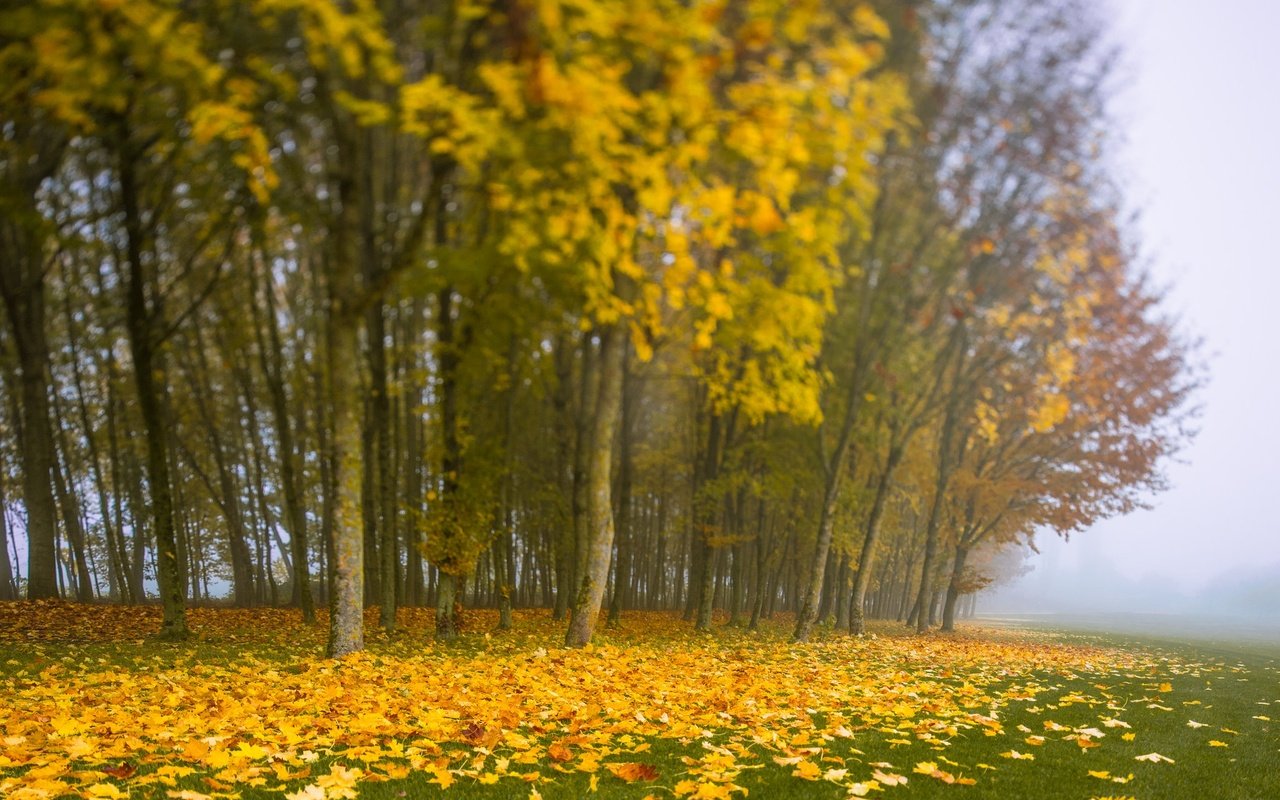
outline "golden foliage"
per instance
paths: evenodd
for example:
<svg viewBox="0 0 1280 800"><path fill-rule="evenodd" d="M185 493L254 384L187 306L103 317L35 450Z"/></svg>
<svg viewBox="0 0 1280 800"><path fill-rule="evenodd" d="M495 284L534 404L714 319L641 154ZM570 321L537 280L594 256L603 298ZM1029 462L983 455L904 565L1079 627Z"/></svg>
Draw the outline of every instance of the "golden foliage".
<svg viewBox="0 0 1280 800"><path fill-rule="evenodd" d="M585 772L602 781L651 782L684 797L742 797L741 771L776 762L799 782L839 783L855 796L909 782L903 772L946 783L973 784L984 767L946 759L948 743L958 737L1004 737L1020 746L1027 730L1004 730L1002 710L1041 701L1118 708L1100 683L1097 697L1055 694L1051 677L1089 673L1096 681L1137 677L1162 699L1154 680L1178 666L1148 655L1050 643L1028 634L997 633L925 638L892 636L840 637L800 647L769 637L692 638L673 616L634 613L614 644L581 650L551 649L561 630L542 611L518 614L518 634L479 638L473 651L435 648L422 635L433 624L426 609L402 609L400 623L410 634L337 661L314 659L324 626L306 627L292 610L191 610L191 628L206 645L244 649L231 661L210 657L199 649L141 650L137 643L155 628L159 609L11 603L0 605L0 645L21 645L34 656L29 665L10 660L1 686L7 700L0 708L0 792L9 797L121 797L142 793L194 799L193 776L212 794L231 796L245 786L281 790L292 800L355 797L361 783L403 778L417 770L442 790L461 783L546 783L563 773ZM925 742L937 752L930 761L899 765L826 755L833 742L870 739L898 743ZM1045 720L1044 739L1100 746L1105 728L1128 727L1115 710L1102 710L1099 727L1071 727ZM657 740L679 741L693 750L675 770L646 754ZM468 629L484 629L492 619L470 619ZM1154 752L1139 758L1165 764L1173 762ZM1009 759L1033 759L1015 749L1002 754Z"/></svg>

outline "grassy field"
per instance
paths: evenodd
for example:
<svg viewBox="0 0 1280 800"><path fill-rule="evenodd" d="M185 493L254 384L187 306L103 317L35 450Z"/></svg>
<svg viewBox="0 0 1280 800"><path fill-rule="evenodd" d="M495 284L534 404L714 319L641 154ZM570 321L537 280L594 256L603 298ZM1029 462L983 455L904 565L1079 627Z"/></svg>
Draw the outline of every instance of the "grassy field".
<svg viewBox="0 0 1280 800"><path fill-rule="evenodd" d="M306 627L291 610L194 610L195 640L177 646L150 641L157 610L51 604L0 604L0 797L300 798L366 797L565 798L793 798L1279 798L1280 645L1175 640L986 624L919 638L889 624L860 639L826 631L811 645L789 645L787 620L775 620L758 633L722 627L700 635L671 615L632 613L584 652L558 648L563 629L543 612L519 612L514 632L492 632L493 615L468 611L464 638L448 648L430 642L426 611L405 610L396 635L370 633L367 653L337 662L321 659L325 626Z"/></svg>

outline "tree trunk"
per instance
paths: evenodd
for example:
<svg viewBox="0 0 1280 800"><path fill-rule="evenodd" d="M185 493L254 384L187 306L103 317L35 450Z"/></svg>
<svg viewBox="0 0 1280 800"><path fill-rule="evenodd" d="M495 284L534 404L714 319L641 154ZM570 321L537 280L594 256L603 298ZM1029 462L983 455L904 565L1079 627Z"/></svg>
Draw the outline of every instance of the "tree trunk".
<svg viewBox="0 0 1280 800"><path fill-rule="evenodd" d="M364 471L370 466L361 462L361 407L359 401L359 367L360 283L353 237L354 185L348 167L337 175L340 208L330 234L334 245L328 266L326 351L327 394L331 432L329 457L332 483L331 582L329 656L338 657L363 649L364 551L364 525L361 492Z"/></svg>
<svg viewBox="0 0 1280 800"><path fill-rule="evenodd" d="M80 503L73 486L69 485L69 479L64 476L63 464L67 465L65 476L70 476L70 466L66 462L67 457L65 437L62 437L62 465L56 458L53 467L54 484L68 540L72 553L73 565L76 572L76 587L77 601L85 603L92 602L94 595L93 579L90 574L86 552L86 536L82 521Z"/></svg>
<svg viewBox="0 0 1280 800"><path fill-rule="evenodd" d="M377 468L377 477L375 498L380 518L378 552L380 557L379 584L380 625L387 631L394 630L396 622L396 575L399 565L395 502L396 481L392 468L392 450L390 429L391 415L388 388L385 342L384 303L374 303L367 315L370 374L370 423L374 437Z"/></svg>
<svg viewBox="0 0 1280 800"><path fill-rule="evenodd" d="M52 431L49 418L49 378L48 353L44 327L45 307L43 260L38 237L23 237L29 240L16 247L6 241L5 251L23 249L27 252L6 252L0 260L0 280L19 363L19 404L23 477L23 500L27 513L27 599L58 597L56 573L56 514L52 476L54 453ZM7 222L4 239L19 238L21 233L15 223Z"/></svg>
<svg viewBox="0 0 1280 800"><path fill-rule="evenodd" d="M635 385L630 368L624 340L621 396L621 425L618 484L617 523L617 561L612 595L607 622L611 627L619 622L629 584L633 559L634 529L632 502L632 439L635 422Z"/></svg>
<svg viewBox="0 0 1280 800"><path fill-rule="evenodd" d="M599 358L599 388L594 410L587 478L589 487L588 513L589 522L586 565L566 637L566 646L583 647L590 641L602 602L609 570L614 538L614 523L611 496L611 472L613 457L613 441L620 413L626 329L621 323L613 323L602 329Z"/></svg>
<svg viewBox="0 0 1280 800"><path fill-rule="evenodd" d="M947 590L943 612L941 630L945 632L953 632L955 627L956 605L959 598L968 551L967 547L962 544L957 544L955 548L953 566Z"/></svg>
<svg viewBox="0 0 1280 800"><path fill-rule="evenodd" d="M304 623L312 624L316 621L308 560L306 516L300 483L299 453L294 438L294 425L290 417L283 373L283 350L277 317L275 286L265 254L260 252L264 272L261 292L265 298L266 312L263 322L255 325L258 336L260 366L264 376L279 449L279 469L284 498L283 522L289 535L292 567L290 604L301 609ZM262 340L261 331L265 327L266 341ZM257 270L251 270L251 276L257 276ZM257 308L257 303L253 302L250 307Z"/></svg>
<svg viewBox="0 0 1280 800"><path fill-rule="evenodd" d="M952 460L950 456L956 415L954 409L956 404L953 400L944 421L940 439L934 494L926 527L924 555L921 570L921 579L916 606L921 613L916 614L915 626L918 633L925 633L930 623L930 614L927 605L931 603L934 591L932 581L940 535L941 514L950 477Z"/></svg>
<svg viewBox="0 0 1280 800"><path fill-rule="evenodd" d="M442 454L441 465L441 495L439 500L447 515L439 535L445 540L440 546L436 566L439 572L436 611L436 639L446 641L456 638L460 629L459 613L464 595L460 584L465 571L471 568L462 555L453 551L457 545L451 542L459 535L453 528L457 523L456 509L461 463L461 446L458 427L457 371L460 364L460 353L453 320L453 288L447 285L438 294L437 342L439 349L439 386Z"/></svg>
<svg viewBox="0 0 1280 800"><path fill-rule="evenodd" d="M146 472L156 549L156 571L163 612L160 638L174 640L185 639L188 633L173 513L167 442L169 431L166 407L167 390L163 352L158 347L157 326L159 310L148 305L143 250L143 226L134 171L137 157L125 133L121 137L119 170L121 203L123 207L128 271L126 278L126 324L146 448Z"/></svg>
<svg viewBox="0 0 1280 800"><path fill-rule="evenodd" d="M0 469L0 600L14 600L18 598L17 586L13 573L9 552L9 539L8 523L6 511L7 502L4 482L5 478L4 471Z"/></svg>
<svg viewBox="0 0 1280 800"><path fill-rule="evenodd" d="M711 498L705 496L707 487L718 477L723 451L727 446L728 439L732 436L733 418L723 424L720 415L713 412L708 423L707 443L702 459L695 468L694 507L694 519L698 521L693 547L699 556L696 573L697 586L690 589L696 592L696 601L697 614L694 629L701 631L711 630L714 605L716 549L711 546L711 538L714 532L718 504ZM722 434L722 427L728 427L728 432Z"/></svg>
<svg viewBox="0 0 1280 800"><path fill-rule="evenodd" d="M515 521L515 475L514 434L516 402L518 339L513 335L509 343L507 360L508 380L504 394L503 433L503 471L501 489L501 509L498 524L498 538L494 552L495 574L497 585L499 612L498 630L511 630L513 621L512 614L515 597L514 529Z"/></svg>
<svg viewBox="0 0 1280 800"><path fill-rule="evenodd" d="M598 391L598 366L591 336L583 336L579 398L575 428L573 459L571 508L572 514L572 541L570 567L570 585L573 590L570 600L570 613L579 606L579 600L577 596L586 574L591 534L589 511L591 486L589 472L593 455L591 438L593 431L594 405Z"/></svg>
<svg viewBox="0 0 1280 800"><path fill-rule="evenodd" d="M29 599L52 598L58 595L56 572L56 515L52 477L55 454L49 407L51 377L45 320L45 238L36 199L42 182L55 171L61 156L61 143L52 137L41 137L29 157L18 158L20 151L7 154L2 191L12 199L0 217L0 294L9 318L19 369L19 419L23 481L23 501L27 511L27 595ZM32 131L18 130L19 134L35 135Z"/></svg>
<svg viewBox="0 0 1280 800"><path fill-rule="evenodd" d="M879 476L871 510L869 514L851 595L849 613L849 633L858 636L865 634L865 621L864 610L866 593L874 566L881 520L892 477L905 450L905 443L900 445L896 442L891 442L885 465Z"/></svg>
<svg viewBox="0 0 1280 800"><path fill-rule="evenodd" d="M800 611L797 618L797 624L792 637L795 642L807 642L818 617L818 610L827 562L834 531L834 524L841 480L838 474L843 472L843 466L834 465L833 474L827 478L820 514L817 539L812 570L805 588Z"/></svg>

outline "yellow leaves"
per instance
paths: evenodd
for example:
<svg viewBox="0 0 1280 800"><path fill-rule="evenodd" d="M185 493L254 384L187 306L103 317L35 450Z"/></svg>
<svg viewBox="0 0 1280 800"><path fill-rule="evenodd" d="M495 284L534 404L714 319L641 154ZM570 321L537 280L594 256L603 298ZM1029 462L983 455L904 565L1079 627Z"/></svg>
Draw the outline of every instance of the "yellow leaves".
<svg viewBox="0 0 1280 800"><path fill-rule="evenodd" d="M88 797L96 799L109 800L117 800L128 796L116 786L112 784L98 783L85 787L84 791Z"/></svg>
<svg viewBox="0 0 1280 800"><path fill-rule="evenodd" d="M1026 753L1021 753L1015 750L1012 750L998 754L1002 757L1017 760L1034 760L1035 758L1034 754Z"/></svg>
<svg viewBox="0 0 1280 800"><path fill-rule="evenodd" d="M884 772L878 768L872 772L871 777L876 783L887 786L892 786L907 785L908 779L906 776Z"/></svg>
<svg viewBox="0 0 1280 800"><path fill-rule="evenodd" d="M357 783L365 776L365 772L358 768L350 769L340 764L336 764L331 767L329 774L317 778L315 785L323 789L327 798L346 798L350 800L354 800L358 795Z"/></svg>
<svg viewBox="0 0 1280 800"><path fill-rule="evenodd" d="M334 93L334 98L338 105L350 112L359 126L368 127L383 125L390 121L392 117L392 110L387 104L377 101L357 97L343 90L339 90Z"/></svg>
<svg viewBox="0 0 1280 800"><path fill-rule="evenodd" d="M227 750L223 749L209 750L203 760L205 764L215 769L220 769L225 767L231 762L231 755Z"/></svg>
<svg viewBox="0 0 1280 800"><path fill-rule="evenodd" d="M257 760L265 758L268 754L267 751L258 745L241 742L235 749L234 754L237 758L249 760Z"/></svg>
<svg viewBox="0 0 1280 800"><path fill-rule="evenodd" d="M1052 343L1049 348L1046 355L1046 363L1053 381L1053 385L1060 388L1069 385L1075 373L1076 363L1076 357L1071 350L1059 343Z"/></svg>
<svg viewBox="0 0 1280 800"><path fill-rule="evenodd" d="M294 792L286 793L285 800L325 800L325 789L319 785L315 784L309 784Z"/></svg>
<svg viewBox="0 0 1280 800"><path fill-rule="evenodd" d="M632 762L608 763L604 765L611 774L620 779L629 782L656 780L659 776L658 770L650 764Z"/></svg>
<svg viewBox="0 0 1280 800"><path fill-rule="evenodd" d="M854 12L853 19L856 30L862 35L884 40L890 38L890 30L887 24L868 6L858 6Z"/></svg>
<svg viewBox="0 0 1280 800"><path fill-rule="evenodd" d="M56 735L67 737L84 732L86 729L84 725L77 720L65 716L54 719L50 721L50 726Z"/></svg>
<svg viewBox="0 0 1280 800"><path fill-rule="evenodd" d="M1065 420L1070 412L1070 401L1065 395L1055 392L1044 396L1035 412L1031 422L1032 429L1039 433L1047 432Z"/></svg>
<svg viewBox="0 0 1280 800"><path fill-rule="evenodd" d="M805 780L814 781L821 779L823 774L821 768L816 764L811 761L805 760L801 760L796 766L791 775Z"/></svg>
<svg viewBox="0 0 1280 800"><path fill-rule="evenodd" d="M498 144L501 127L492 110L483 107L475 96L447 84L439 74L430 74L417 81L400 86L398 100L400 129L406 133L423 138L432 152L452 155L464 170L475 172Z"/></svg>
<svg viewBox="0 0 1280 800"><path fill-rule="evenodd" d="M506 62L489 62L476 67L477 76L493 94L497 104L504 114L514 118L521 118L525 112L524 81L528 79L523 74L519 65Z"/></svg>
<svg viewBox="0 0 1280 800"><path fill-rule="evenodd" d="M547 750L548 757L556 761L566 762L573 760L573 754L564 744L557 742L551 745Z"/></svg>
<svg viewBox="0 0 1280 800"><path fill-rule="evenodd" d="M1045 740L1031 765L1007 765L1006 771L1047 766L1056 758L1080 759L1071 741L1148 721L1141 704L1123 704L1128 724L1100 716L1097 728L1018 718L1018 713L1071 699L1076 711L1102 708L1098 695L1078 682L1062 690L1045 675L1164 674L1170 664L1074 643L1066 648L1018 635L904 638L893 635L828 638L803 651L763 636L690 638L678 619L638 611L628 616L625 644L605 643L588 652L559 648L561 629L539 611L516 612L516 631L484 641L483 653L423 647L418 635L432 623L430 610L406 609L399 620L414 636L377 643L376 657L356 656L337 665L312 659L325 631L299 625L293 611L234 612L194 609L193 627L215 640L236 630L279 651L269 663L244 654L239 663L206 662L197 652L131 673L86 662L43 683L7 684L9 703L0 706L0 782L13 797L13 787L67 783L55 796L101 782L126 759L140 768L120 791L146 797L188 785L219 796L253 788L297 800L352 796L372 781L403 778L413 770L437 792L472 787L471 792L515 797L562 780L585 789L597 777L601 794L643 782L659 795L741 798L740 773L762 768L800 797L818 781L837 784L852 797L875 796L923 779L961 786L991 765L975 764L947 749L950 741L991 742L988 754L1044 729ZM139 623L113 607L91 612L127 621L103 626L124 641L158 618L158 609L142 609ZM903 753L925 752L900 765L863 762L853 747L883 748L899 740ZM38 636L0 609L0 639ZM1077 768L1081 782L1128 780L1113 774L1084 776L1119 762L1095 762ZM495 618L487 612L466 612L468 629L488 630ZM981 736L999 719L1009 727L999 746ZM683 764L634 753L664 753L676 748L689 759ZM119 721L129 720L134 744L116 743ZM99 699L70 712L69 691ZM73 719L84 729L72 736L54 735L53 722L67 729ZM58 763L39 778L32 758ZM69 766L70 747L86 755L83 765ZM1227 754L1202 742L1204 756ZM181 703L165 703L179 686Z"/></svg>
<svg viewBox="0 0 1280 800"><path fill-rule="evenodd" d="M786 226L772 200L760 195L756 195L746 216L746 225L754 232L759 235L764 236L783 230Z"/></svg>
<svg viewBox="0 0 1280 800"><path fill-rule="evenodd" d="M914 717L917 712L917 707L911 704L905 703L897 703L890 709L895 716L902 718L907 719Z"/></svg>
<svg viewBox="0 0 1280 800"><path fill-rule="evenodd" d="M210 749L208 744L202 741L193 739L183 744L182 749L182 753L183 757L189 760L196 761L203 760L208 753Z"/></svg>
<svg viewBox="0 0 1280 800"><path fill-rule="evenodd" d="M437 785L442 789L447 789L454 784L456 780L451 772L447 769L434 764L427 767L425 771L432 776L429 781Z"/></svg>
<svg viewBox="0 0 1280 800"><path fill-rule="evenodd" d="M1210 747L1220 747L1224 748L1229 746L1227 743L1219 740L1210 740L1208 743Z"/></svg>
<svg viewBox="0 0 1280 800"><path fill-rule="evenodd" d="M734 791L741 788L730 784L706 782L699 782L688 797L692 800L732 800Z"/></svg>
<svg viewBox="0 0 1280 800"><path fill-rule="evenodd" d="M914 773L928 776L947 784L952 784L957 782L956 777L949 772L939 769L936 762L928 761L917 763L913 769ZM905 784L905 777L903 780Z"/></svg>
<svg viewBox="0 0 1280 800"><path fill-rule="evenodd" d="M1155 752L1146 754L1137 756L1136 755L1135 760L1151 762L1152 763L1168 763L1170 764L1177 763L1172 759Z"/></svg>

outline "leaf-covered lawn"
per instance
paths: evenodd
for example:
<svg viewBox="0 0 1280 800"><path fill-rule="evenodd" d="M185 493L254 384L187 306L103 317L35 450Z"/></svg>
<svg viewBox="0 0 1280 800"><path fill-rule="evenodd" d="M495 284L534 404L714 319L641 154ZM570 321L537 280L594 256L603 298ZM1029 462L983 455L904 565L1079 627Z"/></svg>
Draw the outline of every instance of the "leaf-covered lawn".
<svg viewBox="0 0 1280 800"><path fill-rule="evenodd" d="M517 613L515 632L487 634L497 619L483 612L467 612L468 634L456 645L441 647L428 640L429 611L404 609L394 638L371 632L368 652L336 662L320 658L326 627L306 627L292 610L194 610L195 642L166 646L146 639L159 623L155 609L0 603L0 796L329 798L362 796L577 797L593 792L616 797L1019 797L1280 797L1272 766L1280 757L1280 670L1268 657L1135 647L1097 638L969 628L956 635L911 636L894 625L861 639L828 632L810 645L789 645L781 621L758 633L723 628L702 636L672 615L634 612L587 651L559 648L564 628L540 611Z"/></svg>

